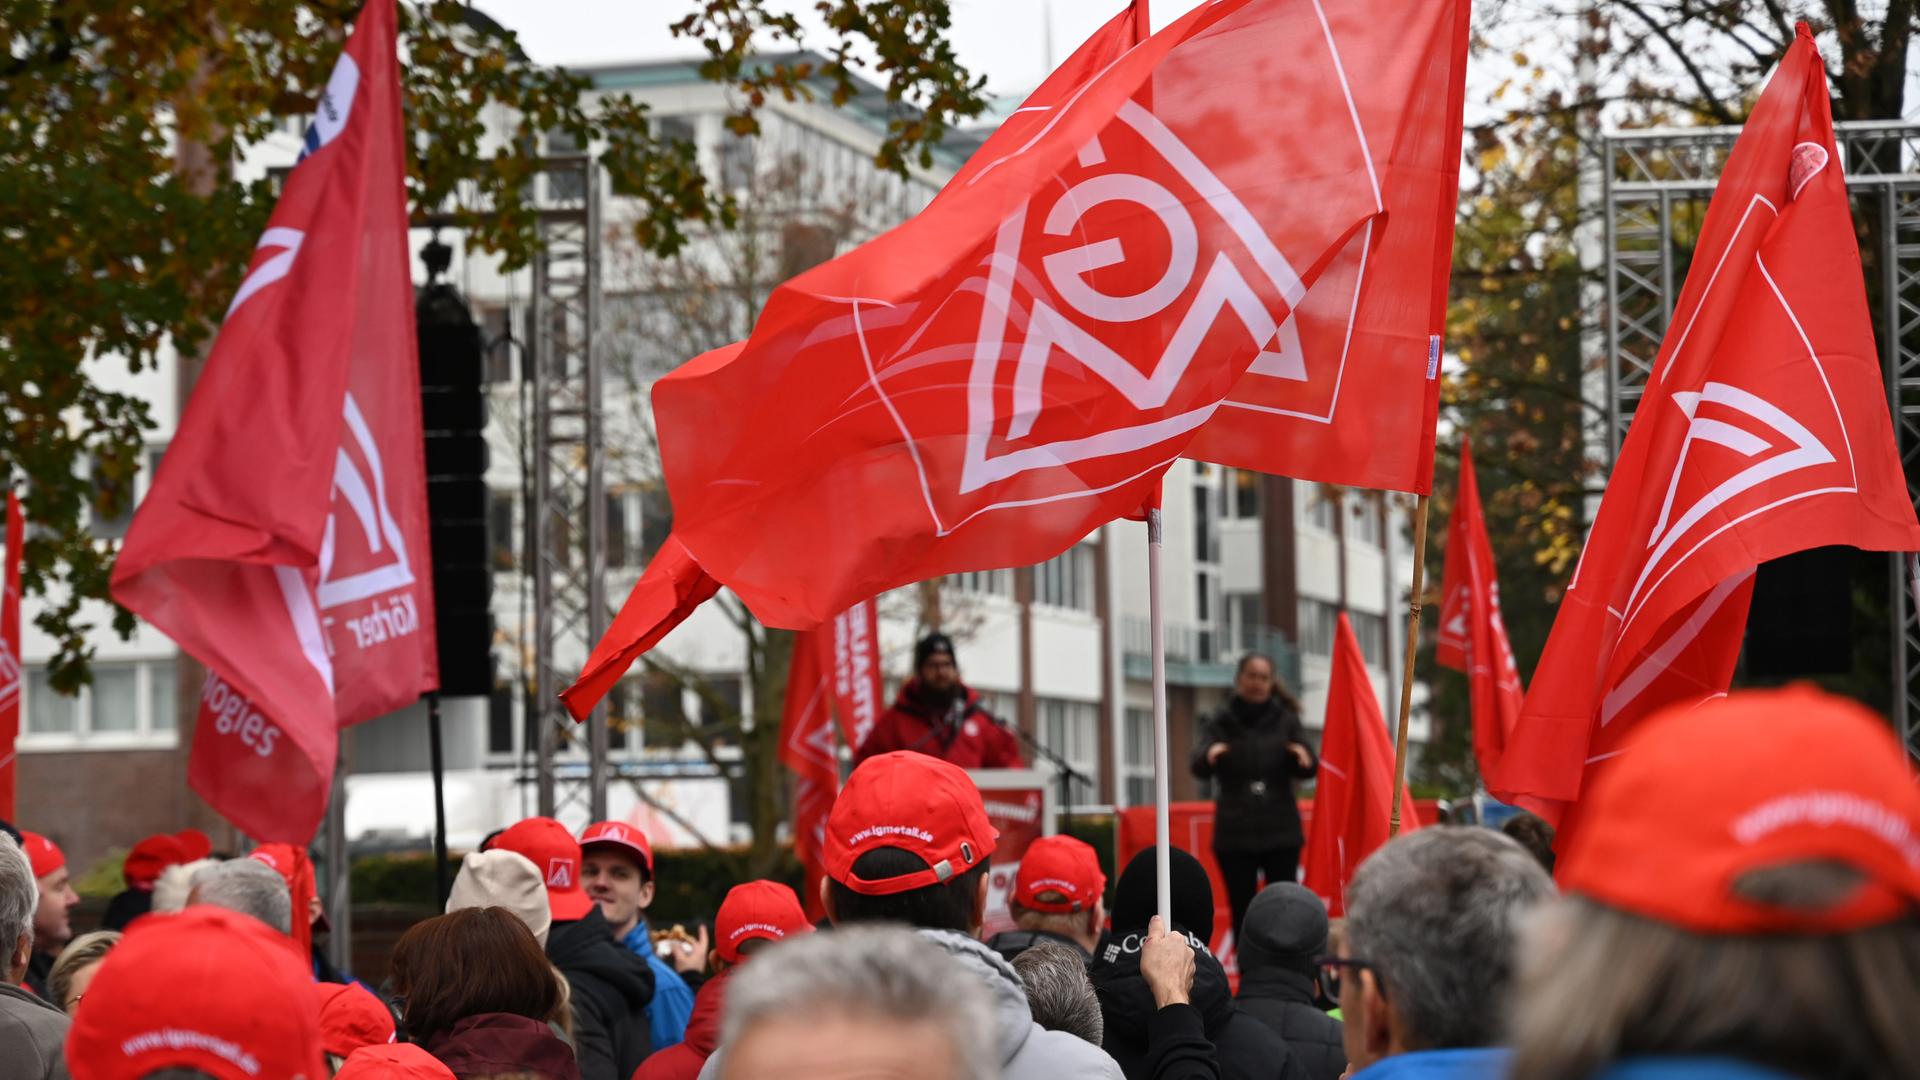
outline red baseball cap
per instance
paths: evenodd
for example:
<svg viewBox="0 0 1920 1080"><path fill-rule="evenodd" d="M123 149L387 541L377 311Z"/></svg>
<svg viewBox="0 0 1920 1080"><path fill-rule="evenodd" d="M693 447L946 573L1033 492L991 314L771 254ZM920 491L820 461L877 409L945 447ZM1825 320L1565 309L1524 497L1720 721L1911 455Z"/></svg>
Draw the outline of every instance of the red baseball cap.
<svg viewBox="0 0 1920 1080"><path fill-rule="evenodd" d="M715 917L715 951L720 958L735 965L741 961L740 946L747 941L758 939L779 940L793 934L809 932L813 929L793 889L781 883L764 880L755 880L738 885L729 890Z"/></svg>
<svg viewBox="0 0 1920 1080"><path fill-rule="evenodd" d="M1882 719L1856 703L1802 685L1779 690L1743 692L1704 706L1664 710L1645 721L1638 737L1597 776L1569 833L1558 871L1563 891L1699 933L1837 933L1908 917L1920 899L1920 797L1901 747ZM1789 908L1757 902L1736 894L1735 883L1754 870L1817 861L1842 863L1864 874L1864 883L1842 902L1824 909Z"/></svg>
<svg viewBox="0 0 1920 1080"><path fill-rule="evenodd" d="M943 760L912 751L895 751L870 758L855 768L830 810L825 836L824 863L830 878L864 895L888 895L946 882L978 865L993 853L998 834L987 818L979 792L963 770ZM886 879L870 880L855 877L852 865L868 851L885 847L900 848L925 859L929 868Z"/></svg>
<svg viewBox="0 0 1920 1080"><path fill-rule="evenodd" d="M123 878L127 887L143 891L150 891L158 877L166 867L188 861L185 850L177 837L169 834L158 834L139 841L129 852L123 864Z"/></svg>
<svg viewBox="0 0 1920 1080"><path fill-rule="evenodd" d="M36 833L22 830L22 846L29 860L35 878L43 878L53 873L66 865L66 859L60 847L44 836Z"/></svg>
<svg viewBox="0 0 1920 1080"><path fill-rule="evenodd" d="M552 919L557 922L578 920L586 916L595 903L583 891L580 880L582 856L581 845L561 823L550 817L535 817L518 822L494 837L490 849L514 851L529 859L540 870L546 885Z"/></svg>
<svg viewBox="0 0 1920 1080"><path fill-rule="evenodd" d="M1055 835L1037 838L1029 844L1020 861L1012 899L1024 907L1037 912L1066 913L1089 911L1097 905L1105 891L1106 877L1099 864L1097 853L1091 845L1071 836ZM1039 899L1039 893L1059 893L1068 899L1053 901Z"/></svg>
<svg viewBox="0 0 1920 1080"><path fill-rule="evenodd" d="M79 1007L66 1040L66 1059L74 1080L133 1080L168 1067L198 1070L220 1080L324 1080L327 1074L322 1053L313 978L284 936L249 916L204 904L178 914L148 916L137 921L102 964Z"/></svg>
<svg viewBox="0 0 1920 1080"><path fill-rule="evenodd" d="M188 862L195 861L209 857L212 853L212 842L204 832L195 828L186 828L172 835L180 845L184 856L183 861Z"/></svg>
<svg viewBox="0 0 1920 1080"><path fill-rule="evenodd" d="M633 855L649 879L654 876L653 854L650 843L644 832L632 825L622 821L603 821L589 825L579 840L582 851L597 845L616 847Z"/></svg>
<svg viewBox="0 0 1920 1080"><path fill-rule="evenodd" d="M371 1046L357 1050L347 1058L333 1080L444 1080L456 1080L455 1074L445 1065L418 1045L402 1044Z"/></svg>
<svg viewBox="0 0 1920 1080"><path fill-rule="evenodd" d="M327 1053L344 1058L362 1047L388 1044L396 1040L397 1028L393 1013L374 995L360 985L317 982L311 986L317 1004L321 1047Z"/></svg>

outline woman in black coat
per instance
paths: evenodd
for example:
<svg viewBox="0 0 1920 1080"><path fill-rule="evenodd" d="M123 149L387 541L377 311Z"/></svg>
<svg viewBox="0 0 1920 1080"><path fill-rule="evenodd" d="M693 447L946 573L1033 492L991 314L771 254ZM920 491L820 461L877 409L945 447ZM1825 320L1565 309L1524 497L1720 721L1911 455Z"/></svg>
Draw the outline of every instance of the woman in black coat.
<svg viewBox="0 0 1920 1080"><path fill-rule="evenodd" d="M1259 875L1264 871L1266 883L1295 880L1304 835L1294 792L1294 781L1315 775L1318 760L1306 737L1297 700L1275 677L1271 660L1261 654L1243 656L1236 673L1235 694L1224 708L1206 719L1190 765L1195 777L1216 781L1213 851L1227 889L1236 941L1247 908L1260 888Z"/></svg>

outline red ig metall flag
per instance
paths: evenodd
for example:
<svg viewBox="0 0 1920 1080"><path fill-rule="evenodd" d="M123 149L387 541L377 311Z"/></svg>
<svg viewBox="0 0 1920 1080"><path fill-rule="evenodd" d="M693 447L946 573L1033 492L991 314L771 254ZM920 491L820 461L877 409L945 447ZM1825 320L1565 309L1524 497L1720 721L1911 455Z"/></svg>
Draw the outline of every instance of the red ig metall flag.
<svg viewBox="0 0 1920 1080"><path fill-rule="evenodd" d="M1581 795L1589 770L1623 751L1639 719L1658 707L1719 697L1727 691L1743 634L1756 564L1802 550L1831 544L1892 551L1920 550L1920 532L1894 443L1842 169L1833 134L1826 71L1804 23L1736 142L1712 200L1687 280L1582 556L1490 790L1557 821Z"/></svg>
<svg viewBox="0 0 1920 1080"><path fill-rule="evenodd" d="M1344 891L1359 863L1390 838L1395 749L1365 665L1365 660L1345 611L1339 617L1328 693L1315 795L1303 863L1302 884L1327 903L1330 916L1338 917L1344 913ZM1402 833L1420 827L1410 797L1402 805Z"/></svg>
<svg viewBox="0 0 1920 1080"><path fill-rule="evenodd" d="M367 3L320 99L299 164L292 170L148 496L139 507L113 572L112 595L168 635L208 668L194 735L189 782L224 816L257 840L306 844L323 816L335 763L337 728L406 706L437 685L422 437L404 177L404 151L393 0Z"/></svg>
<svg viewBox="0 0 1920 1080"><path fill-rule="evenodd" d="M823 854L826 822L838 790L839 770L831 712L835 696L832 647L825 630L795 634L780 735L778 757L793 773L791 822L796 855L805 870L804 904L811 918L824 916L819 884L825 877Z"/></svg>
<svg viewBox="0 0 1920 1080"><path fill-rule="evenodd" d="M1507 737L1520 715L1525 693L1501 614L1497 576L1468 440L1462 438L1458 490L1447 536L1436 663L1468 674L1474 751L1482 778L1493 776Z"/></svg>
<svg viewBox="0 0 1920 1080"><path fill-rule="evenodd" d="M884 707L884 691L878 640L877 607L874 600L868 598L835 617L829 625L803 636L817 635L826 639L820 647L830 649L834 709L841 737L847 746L857 748L863 745Z"/></svg>
<svg viewBox="0 0 1920 1080"><path fill-rule="evenodd" d="M23 517L17 494L10 489L6 496L4 566L0 573L0 816L14 821L16 792L16 745L19 732L23 674L20 611L24 529Z"/></svg>
<svg viewBox="0 0 1920 1080"><path fill-rule="evenodd" d="M765 624L805 630L886 589L954 572L1034 563L1057 555L1101 524L1137 511L1257 363L1287 373L1288 409L1318 417L1363 416L1380 389L1338 357L1293 349L1285 325L1315 284L1360 244L1384 242L1386 221L1431 235L1453 221L1465 40L1464 4L1230 0L1201 7L1108 61L1061 98L1054 80L1013 135L993 140L928 209L903 225L778 287L748 340L695 358L654 386L655 419L679 537L698 571L731 588ZM1429 350L1394 361L1424 386ZM1395 415L1409 445L1433 438ZM1344 449L1390 456L1372 441L1345 441ZM1424 277L1413 303L1426 312L1434 289Z"/></svg>

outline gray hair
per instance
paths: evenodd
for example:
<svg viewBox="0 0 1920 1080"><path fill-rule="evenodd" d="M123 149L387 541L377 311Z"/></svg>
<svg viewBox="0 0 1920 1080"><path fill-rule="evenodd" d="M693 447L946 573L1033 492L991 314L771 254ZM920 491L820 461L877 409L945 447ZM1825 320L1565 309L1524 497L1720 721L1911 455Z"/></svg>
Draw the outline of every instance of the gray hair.
<svg viewBox="0 0 1920 1080"><path fill-rule="evenodd" d="M39 899L39 889L29 861L20 845L10 835L0 832L0 961L10 963L16 947L22 937L31 936Z"/></svg>
<svg viewBox="0 0 1920 1080"><path fill-rule="evenodd" d="M999 1075L996 1028L986 989L950 956L909 929L889 926L855 926L793 937L766 949L730 978L723 1021L722 1056L760 1022L781 1018L812 1019L825 1015L848 1015L890 1022L929 1022L944 1030L956 1080L991 1080Z"/></svg>
<svg viewBox="0 0 1920 1080"><path fill-rule="evenodd" d="M155 913L176 913L186 908L191 891L193 876L201 870L218 864L220 860L208 858L165 867L156 880L153 890L151 910Z"/></svg>
<svg viewBox="0 0 1920 1080"><path fill-rule="evenodd" d="M1023 981L1033 1020L1043 1028L1073 1035L1097 1047L1103 1045L1104 1031L1103 1015L1082 956L1075 950L1054 942L1045 941L1034 944L1016 955L1010 963Z"/></svg>
<svg viewBox="0 0 1920 1080"><path fill-rule="evenodd" d="M1376 850L1356 871L1345 898L1349 954L1369 963L1404 1026L1403 1041L1409 1050L1490 1046L1499 1040L1522 920L1538 904L1555 896L1554 884L1534 857L1512 839L1481 827L1433 827L1398 838Z"/></svg>
<svg viewBox="0 0 1920 1080"><path fill-rule="evenodd" d="M1785 1074L1861 1080L1885 1076L1920 1076L1920 1028L1911 1022L1915 972L1920 970L1920 920L1910 915L1895 922L1840 934L1702 935L1575 896L1538 912L1526 927L1516 995L1512 1079L1525 1080L1596 1075L1610 1062L1629 1056L1729 1056ZM1734 884L1736 893L1786 906L1815 907L1829 901L1826 866L1797 864L1758 871Z"/></svg>
<svg viewBox="0 0 1920 1080"><path fill-rule="evenodd" d="M193 902L218 906L251 916L286 935L291 935L292 919L290 891L285 881L276 870L256 860L243 858L225 861L200 869L191 878Z"/></svg>

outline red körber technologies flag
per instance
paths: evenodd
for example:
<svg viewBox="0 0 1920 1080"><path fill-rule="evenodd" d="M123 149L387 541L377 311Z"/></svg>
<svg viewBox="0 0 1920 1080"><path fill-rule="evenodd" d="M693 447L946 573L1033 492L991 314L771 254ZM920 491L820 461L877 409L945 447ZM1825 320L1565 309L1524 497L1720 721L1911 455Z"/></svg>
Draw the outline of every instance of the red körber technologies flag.
<svg viewBox="0 0 1920 1080"><path fill-rule="evenodd" d="M1743 634L1753 570L1760 562L1826 544L1899 551L1920 549L1920 532L1895 448L1840 159L1834 143L1826 71L1804 24L1734 146L1711 204L1686 283L1576 572L1490 791L1556 820L1581 793L1588 768L1618 753L1640 717L1659 706L1717 696L1727 690Z"/></svg>
<svg viewBox="0 0 1920 1080"><path fill-rule="evenodd" d="M148 495L139 507L113 572L112 594L208 667L193 742L190 783L221 813L257 840L307 843L323 815L335 762L337 728L402 707L437 685L421 423L393 0L371 0L363 10L317 108L300 162L293 168Z"/></svg>
<svg viewBox="0 0 1920 1080"><path fill-rule="evenodd" d="M1434 238L1453 221L1457 160L1465 22L1462 4L1345 3L1328 9L1312 0L1229 0L1199 9L1108 62L1059 100L1041 96L1014 137L995 138L925 213L776 289L749 340L696 358L654 386L655 417L680 540L701 572L730 587L767 624L806 629L885 589L951 572L1034 563L1057 554L1102 523L1136 511L1257 364L1283 372L1279 410L1306 413L1321 433L1397 394L1375 381L1410 373L1416 399L1428 393L1428 351L1362 372L1347 356L1293 348L1288 321L1317 283L1395 229ZM1385 425L1413 448L1433 434L1389 409ZM1413 459L1379 441L1346 441L1339 453ZM1437 264L1428 260L1409 304L1428 312ZM586 681L630 638L597 648Z"/></svg>
<svg viewBox="0 0 1920 1080"><path fill-rule="evenodd" d="M16 773L16 743L19 732L20 704L23 682L22 657L22 632L20 618L22 547L24 535L23 518L17 494L9 489L5 505L4 569L0 569L0 817L15 821Z"/></svg>
<svg viewBox="0 0 1920 1080"><path fill-rule="evenodd" d="M1462 438L1458 491L1449 528L1445 558L1436 663L1468 674L1476 761L1483 779L1493 776L1507 736L1520 715L1524 694L1519 673L1501 615L1497 575L1472 460L1470 441Z"/></svg>
<svg viewBox="0 0 1920 1080"><path fill-rule="evenodd" d="M778 756L794 773L792 792L792 827L796 854L805 872L804 904L812 919L824 916L819 885L825 874L822 858L825 824L838 790L839 771L830 710L834 695L831 644L824 629L795 635L783 713Z"/></svg>
<svg viewBox="0 0 1920 1080"><path fill-rule="evenodd" d="M1301 883L1323 899L1334 918L1344 914L1344 891L1359 863L1390 838L1395 749L1348 617L1344 611L1339 617L1322 739L1320 763ZM1402 802L1402 833L1420 827L1410 796Z"/></svg>

